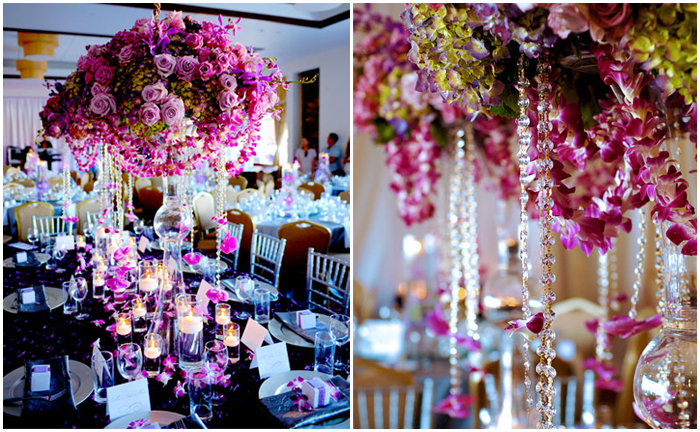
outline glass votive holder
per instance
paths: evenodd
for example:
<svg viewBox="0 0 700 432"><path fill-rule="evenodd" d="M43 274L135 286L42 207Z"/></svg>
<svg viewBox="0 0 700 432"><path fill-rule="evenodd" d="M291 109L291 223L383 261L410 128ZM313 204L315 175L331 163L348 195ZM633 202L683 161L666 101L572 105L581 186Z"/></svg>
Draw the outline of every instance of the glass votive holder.
<svg viewBox="0 0 700 432"><path fill-rule="evenodd" d="M116 319L116 329L118 344L129 343L132 339L132 320L131 313L127 312L122 312L124 313L119 313Z"/></svg>
<svg viewBox="0 0 700 432"><path fill-rule="evenodd" d="M231 322L231 306L226 303L217 303L215 309L216 334L216 339L223 340L224 334L224 326Z"/></svg>
<svg viewBox="0 0 700 432"><path fill-rule="evenodd" d="M76 247L79 249L83 249L86 247L86 243L84 235L77 235L76 238Z"/></svg>
<svg viewBox="0 0 700 432"><path fill-rule="evenodd" d="M317 372L333 375L334 369L335 353L336 341L334 336L328 331L318 331L315 336L314 348L315 354L314 371Z"/></svg>
<svg viewBox="0 0 700 432"><path fill-rule="evenodd" d="M132 307L132 311L133 331L136 333L142 333L146 331L148 327L147 318L147 310L146 306L144 302L140 297L137 296L133 298L131 303Z"/></svg>
<svg viewBox="0 0 700 432"><path fill-rule="evenodd" d="M240 328L238 324L233 322L229 322L223 326L223 341L228 350L229 358L229 362L233 364L237 363L240 358Z"/></svg>
<svg viewBox="0 0 700 432"><path fill-rule="evenodd" d="M72 314L78 311L78 305L77 301L71 294L71 285L70 281L62 282L62 294L64 302L63 307L63 314Z"/></svg>
<svg viewBox="0 0 700 432"><path fill-rule="evenodd" d="M255 288L253 296L254 310L255 315L254 320L260 324L265 324L269 322L270 316L270 292L267 290L259 288Z"/></svg>
<svg viewBox="0 0 700 432"><path fill-rule="evenodd" d="M179 366L185 370L195 370L200 368L203 364L203 309L201 301L191 294L184 294L177 297L178 326L179 334L178 333Z"/></svg>
<svg viewBox="0 0 700 432"><path fill-rule="evenodd" d="M144 370L149 378L155 378L160 372L161 360L161 356L163 348L162 343L162 337L156 333L149 333L145 336L144 343Z"/></svg>
<svg viewBox="0 0 700 432"><path fill-rule="evenodd" d="M139 263L138 274L138 284L139 292L145 302L147 310L147 317L152 319L154 317L157 304L157 296L160 279L158 268L159 260L146 260Z"/></svg>
<svg viewBox="0 0 700 432"><path fill-rule="evenodd" d="M93 293L93 299L100 299L104 298L105 294L105 284L104 273L94 270L92 275Z"/></svg>

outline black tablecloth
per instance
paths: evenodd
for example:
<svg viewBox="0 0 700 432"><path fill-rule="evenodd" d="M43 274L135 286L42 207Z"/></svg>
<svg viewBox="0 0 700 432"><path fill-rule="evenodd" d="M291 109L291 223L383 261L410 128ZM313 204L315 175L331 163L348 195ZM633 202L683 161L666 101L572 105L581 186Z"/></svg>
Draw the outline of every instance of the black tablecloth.
<svg viewBox="0 0 700 432"><path fill-rule="evenodd" d="M78 322L73 315L64 315L62 307L40 314L12 314L4 311L3 336L3 363L6 375L29 360L65 355L90 367L91 344L100 337L103 350L116 350L116 343L105 328L112 322L101 301L92 299L92 288L82 307L90 314L90 318ZM226 397L227 401L223 406L213 407L214 418L206 424L210 428L279 428L283 426L263 408L258 399L258 392L262 382L256 369L249 369L250 364L245 351L245 346L241 344L241 359L237 364L229 366L225 373L231 374L231 387L224 389L217 387ZM109 424L105 404L96 404L91 396L78 406L78 413L25 419L3 414L4 428L102 428ZM67 257L63 266L67 271L60 273L43 267L36 269L4 268L3 287L3 298L20 288L39 284L58 288L74 274L77 266L74 252ZM179 367L166 387L153 379L149 379L152 410L172 411L185 415L189 414L189 395L177 398L172 390L177 380L185 382L178 376ZM291 370L313 370L314 355L313 348L302 348L288 344ZM280 296L279 300L271 303L271 312L298 310L304 307L287 298ZM204 341L214 340L214 325L208 324ZM349 354L349 343L340 349L341 358L347 362ZM222 279L238 276L232 270L224 272ZM12 248L4 247L4 257L14 253ZM116 370L115 358L115 373L118 385L124 381ZM100 327L90 322L100 319L106 323ZM239 310L241 304L232 302L232 310ZM237 321L241 327L241 335L244 328L245 321ZM186 282L190 282L194 279L185 274ZM194 293L196 288L189 288L187 292ZM88 272L85 279L92 280Z"/></svg>

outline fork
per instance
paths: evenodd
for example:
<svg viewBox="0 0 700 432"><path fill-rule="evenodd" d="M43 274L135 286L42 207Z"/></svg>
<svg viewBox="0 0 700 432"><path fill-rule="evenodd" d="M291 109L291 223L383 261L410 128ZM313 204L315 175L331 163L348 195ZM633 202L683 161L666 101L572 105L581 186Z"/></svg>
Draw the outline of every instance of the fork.
<svg viewBox="0 0 700 432"><path fill-rule="evenodd" d="M66 389L54 394L45 396L37 396L23 397L4 399L3 402L4 405L10 405L15 404L15 405L24 400L37 400L54 401L62 396L66 393Z"/></svg>

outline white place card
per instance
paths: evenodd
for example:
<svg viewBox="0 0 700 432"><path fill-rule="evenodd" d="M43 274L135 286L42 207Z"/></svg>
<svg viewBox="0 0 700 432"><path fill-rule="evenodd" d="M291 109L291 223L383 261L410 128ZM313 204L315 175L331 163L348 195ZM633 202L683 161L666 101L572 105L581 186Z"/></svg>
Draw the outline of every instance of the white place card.
<svg viewBox="0 0 700 432"><path fill-rule="evenodd" d="M19 263L23 263L27 261L27 253L25 252L18 252L16 255L16 262Z"/></svg>
<svg viewBox="0 0 700 432"><path fill-rule="evenodd" d="M110 420L113 421L125 415L141 412L147 412L151 410L150 399L148 385L148 379L137 379L137 380L107 388L107 410Z"/></svg>
<svg viewBox="0 0 700 432"><path fill-rule="evenodd" d="M67 235L63 236L57 236L56 239L55 247L58 249L73 250L75 247L75 243L74 236L72 235Z"/></svg>
<svg viewBox="0 0 700 432"><path fill-rule="evenodd" d="M251 364L251 369L257 367L261 378L262 379L281 373L291 371L290 366L286 343L283 342L256 348L253 361Z"/></svg>
<svg viewBox="0 0 700 432"><path fill-rule="evenodd" d="M272 339L267 329L255 321L251 318L249 318L246 324L243 334L241 338L241 342L253 351L262 346L263 342L267 342L269 344L273 344Z"/></svg>
<svg viewBox="0 0 700 432"><path fill-rule="evenodd" d="M200 284L198 291L195 298L199 299L203 306L204 310L206 310L210 301L206 294L208 290L213 288L213 286L203 279Z"/></svg>
<svg viewBox="0 0 700 432"><path fill-rule="evenodd" d="M143 251L144 253L149 245L149 241L148 238L142 235L139 240L138 247L139 252L143 253Z"/></svg>

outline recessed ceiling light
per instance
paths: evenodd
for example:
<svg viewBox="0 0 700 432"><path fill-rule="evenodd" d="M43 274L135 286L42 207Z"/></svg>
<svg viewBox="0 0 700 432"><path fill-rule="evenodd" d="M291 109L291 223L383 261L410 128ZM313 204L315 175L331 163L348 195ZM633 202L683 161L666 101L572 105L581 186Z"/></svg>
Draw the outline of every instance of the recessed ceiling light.
<svg viewBox="0 0 700 432"><path fill-rule="evenodd" d="M342 3L294 3L293 6L296 10L303 12L308 12L312 13L319 12L324 12L332 10L340 6Z"/></svg>

